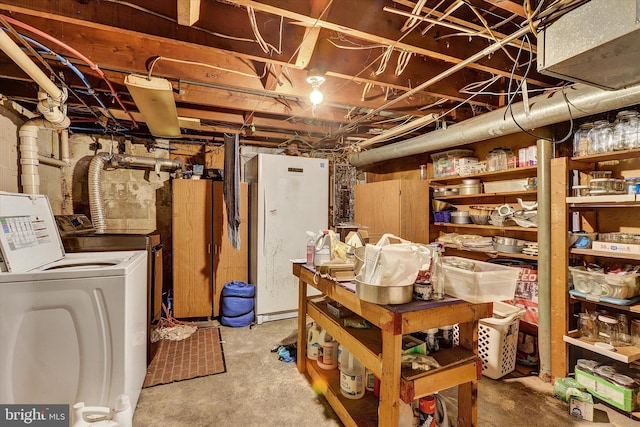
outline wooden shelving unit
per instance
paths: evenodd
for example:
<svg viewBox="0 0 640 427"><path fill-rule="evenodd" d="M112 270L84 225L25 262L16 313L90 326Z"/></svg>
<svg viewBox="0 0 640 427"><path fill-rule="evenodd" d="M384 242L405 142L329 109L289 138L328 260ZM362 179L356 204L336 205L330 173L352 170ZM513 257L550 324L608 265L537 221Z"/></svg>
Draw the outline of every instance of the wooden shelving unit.
<svg viewBox="0 0 640 427"><path fill-rule="evenodd" d="M490 304L473 304L449 297L441 301L415 301L399 305L379 305L360 300L352 290L327 278L319 277L308 266L293 263L293 274L299 278L298 370L307 376L310 382L319 381L328 384L325 396L342 421L347 426L398 426L399 400L409 403L415 399L454 386L458 386L458 426L468 426L477 425L477 382L481 376L481 362L477 355L478 320L491 316ZM379 401L366 392L364 398L354 401L343 397L340 392L336 371L324 371L306 357L306 318L307 314L347 349L381 380ZM442 367L425 372L401 369L402 337L409 333L459 323L460 346L445 350L441 350L433 355ZM344 320L336 318L327 311L325 302L306 298L308 284L352 311L354 315L365 319L372 325L371 329L356 329L344 327Z"/></svg>
<svg viewBox="0 0 640 427"><path fill-rule="evenodd" d="M552 345L554 349L552 356L552 374L556 377L563 377L573 370L573 366L567 366L572 348L579 353L582 349L625 364L637 364L640 359L640 348L633 346L621 346L611 350L601 347L590 341L581 338L572 321L573 313L584 310L593 311L604 308L611 313L625 313L631 318L637 318L640 314L640 304L622 305L602 301L597 298L586 298L569 294L567 285L569 278L568 267L571 257L583 256L592 261L599 262L609 260L640 261L640 254L634 254L574 248L569 248L566 235L570 229L569 224L578 222L583 229L601 232L616 231L622 226L637 227L640 223L637 219L636 208L640 206L640 196L633 194L628 194L576 197L569 197L570 178L572 170L577 170L579 176L584 177L589 170L614 169L614 175L627 168L631 159L640 157L640 149L635 149L592 156L552 159L552 224L557 224L552 229L552 243L555 255L552 260ZM639 415L635 412L630 412L635 418Z"/></svg>

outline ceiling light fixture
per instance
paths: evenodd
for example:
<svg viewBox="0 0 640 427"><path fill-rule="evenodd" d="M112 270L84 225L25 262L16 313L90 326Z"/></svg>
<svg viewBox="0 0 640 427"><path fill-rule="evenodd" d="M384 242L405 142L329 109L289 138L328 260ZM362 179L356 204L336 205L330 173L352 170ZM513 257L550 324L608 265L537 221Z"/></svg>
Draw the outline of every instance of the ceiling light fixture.
<svg viewBox="0 0 640 427"><path fill-rule="evenodd" d="M312 69L308 71L308 76L306 80L312 86L312 90L308 97L314 106L321 103L324 97L322 93L319 89L320 86L325 80L323 73L316 69Z"/></svg>

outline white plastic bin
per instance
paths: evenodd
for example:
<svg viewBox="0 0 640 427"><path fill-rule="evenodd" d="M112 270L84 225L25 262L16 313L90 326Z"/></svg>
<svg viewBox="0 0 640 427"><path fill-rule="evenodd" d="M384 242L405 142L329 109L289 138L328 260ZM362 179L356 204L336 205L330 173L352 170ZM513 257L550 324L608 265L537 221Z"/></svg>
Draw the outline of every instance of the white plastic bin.
<svg viewBox="0 0 640 427"><path fill-rule="evenodd" d="M482 374L487 377L493 379L498 379L515 370L517 348L519 327L519 320L524 314L526 310L501 302L495 302L493 306L494 317L481 319L479 322L479 331L478 354L483 363Z"/></svg>
<svg viewBox="0 0 640 427"><path fill-rule="evenodd" d="M465 258L448 256L443 258L443 268L445 275L445 293L472 303L497 302L513 299L515 292L520 269L497 264L478 261ZM467 265L474 270L466 269Z"/></svg>

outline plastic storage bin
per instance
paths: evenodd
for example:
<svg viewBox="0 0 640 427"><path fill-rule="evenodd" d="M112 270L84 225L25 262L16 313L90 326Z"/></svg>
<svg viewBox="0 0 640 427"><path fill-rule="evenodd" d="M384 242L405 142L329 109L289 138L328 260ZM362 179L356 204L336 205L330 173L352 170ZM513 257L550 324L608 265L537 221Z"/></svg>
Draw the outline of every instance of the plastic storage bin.
<svg viewBox="0 0 640 427"><path fill-rule="evenodd" d="M497 302L513 299L515 292L520 270L516 268L458 257L443 257L443 267L445 275L445 293L472 303Z"/></svg>
<svg viewBox="0 0 640 427"><path fill-rule="evenodd" d="M600 272L588 271L583 267L569 267L573 285L575 290L582 293L593 296L614 298L617 299L628 299L640 294L640 274L636 273L623 275L611 274L605 274Z"/></svg>
<svg viewBox="0 0 640 427"><path fill-rule="evenodd" d="M474 152L472 150L464 149L455 149L443 152L430 155L433 163L434 176L435 178L458 175L457 167L460 159L471 156Z"/></svg>
<svg viewBox="0 0 640 427"><path fill-rule="evenodd" d="M478 354L483 363L482 374L487 377L493 379L498 379L515 370L517 350L519 326L519 320L524 314L524 310L508 304L500 302L495 302L493 308L493 317L479 320Z"/></svg>

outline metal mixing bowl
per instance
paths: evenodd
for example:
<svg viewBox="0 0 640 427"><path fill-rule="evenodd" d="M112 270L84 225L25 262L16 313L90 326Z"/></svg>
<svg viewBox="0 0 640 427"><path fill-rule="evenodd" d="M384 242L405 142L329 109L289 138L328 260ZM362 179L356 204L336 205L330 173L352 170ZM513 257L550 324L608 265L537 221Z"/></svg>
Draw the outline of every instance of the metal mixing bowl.
<svg viewBox="0 0 640 427"><path fill-rule="evenodd" d="M383 286L370 284L363 282L361 276L356 276L356 296L364 301L380 304L402 304L410 302L413 297L413 283L408 285L398 286Z"/></svg>
<svg viewBox="0 0 640 427"><path fill-rule="evenodd" d="M490 217L489 215L470 215L470 217L473 223L477 225L484 225L488 224Z"/></svg>

